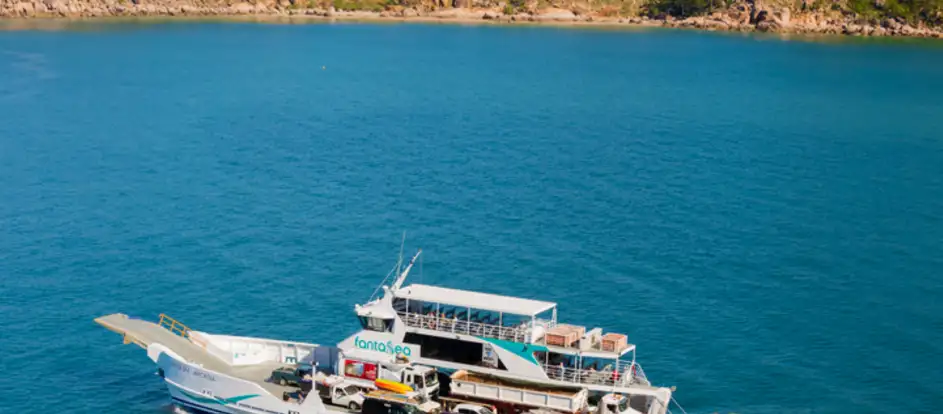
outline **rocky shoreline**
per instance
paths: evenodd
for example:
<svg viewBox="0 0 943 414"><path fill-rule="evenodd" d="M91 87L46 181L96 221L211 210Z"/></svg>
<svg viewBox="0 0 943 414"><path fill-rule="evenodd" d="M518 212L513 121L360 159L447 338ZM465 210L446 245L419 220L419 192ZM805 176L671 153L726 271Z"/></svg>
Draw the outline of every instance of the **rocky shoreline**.
<svg viewBox="0 0 943 414"><path fill-rule="evenodd" d="M557 8L508 13L507 7L414 7L388 6L383 11L340 10L333 8L299 7L295 0L281 0L270 2L215 4L199 0L0 0L0 21L11 19L70 19L122 17L196 17L241 18L245 17L268 18L303 18L333 20L438 21L461 23L538 23L564 25L601 25L687 28L714 31L760 32L863 36L889 36L943 38L943 27L912 26L902 19L868 19L836 13L798 13L794 16L788 8L764 8L754 3L735 3L726 9L703 16L675 19L670 16L642 17L623 17L605 12L579 11Z"/></svg>

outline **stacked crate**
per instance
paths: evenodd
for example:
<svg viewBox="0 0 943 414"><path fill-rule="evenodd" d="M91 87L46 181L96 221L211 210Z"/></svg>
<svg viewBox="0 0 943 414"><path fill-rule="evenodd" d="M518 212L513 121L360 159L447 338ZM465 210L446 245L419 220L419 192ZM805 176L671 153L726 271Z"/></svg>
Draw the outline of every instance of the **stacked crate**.
<svg viewBox="0 0 943 414"><path fill-rule="evenodd" d="M608 352L620 352L628 346L627 341L627 336L622 334L612 333L608 333L602 336L601 345L602 350Z"/></svg>
<svg viewBox="0 0 943 414"><path fill-rule="evenodd" d="M548 331L546 335L546 344L548 345L566 347L573 347L585 333L585 327L563 324L559 324Z"/></svg>

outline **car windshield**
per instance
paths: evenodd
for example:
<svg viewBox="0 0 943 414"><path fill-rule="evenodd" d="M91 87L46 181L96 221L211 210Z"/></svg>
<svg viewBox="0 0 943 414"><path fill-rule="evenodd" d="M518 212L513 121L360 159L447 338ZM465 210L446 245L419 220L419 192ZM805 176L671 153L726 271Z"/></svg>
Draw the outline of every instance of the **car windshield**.
<svg viewBox="0 0 943 414"><path fill-rule="evenodd" d="M429 387L434 386L438 383L437 380L437 376L435 371L430 371L424 375L424 382L425 387Z"/></svg>
<svg viewBox="0 0 943 414"><path fill-rule="evenodd" d="M352 395L357 393L359 392L359 388L353 385L349 385L343 388L343 389L348 395Z"/></svg>

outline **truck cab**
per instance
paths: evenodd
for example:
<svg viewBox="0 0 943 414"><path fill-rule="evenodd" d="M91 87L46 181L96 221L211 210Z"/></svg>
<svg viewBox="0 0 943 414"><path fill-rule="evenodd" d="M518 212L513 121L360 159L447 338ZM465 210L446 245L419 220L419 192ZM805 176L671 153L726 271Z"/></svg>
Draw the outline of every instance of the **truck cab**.
<svg viewBox="0 0 943 414"><path fill-rule="evenodd" d="M636 396L629 396L621 394L607 394L603 396L598 405L595 414L641 414L648 413L651 408L651 398L642 395Z"/></svg>
<svg viewBox="0 0 943 414"><path fill-rule="evenodd" d="M406 358L368 350L352 349L341 352L338 363L340 373L347 380L355 383L362 388L369 389L376 389L374 381L381 379L397 382L407 385L430 400L437 397L440 386L435 368L411 364Z"/></svg>
<svg viewBox="0 0 943 414"><path fill-rule="evenodd" d="M439 384L435 369L430 367L414 365L410 365L403 370L401 374L395 375L399 377L399 381L411 387L415 390L424 394L427 398L432 399L438 395Z"/></svg>

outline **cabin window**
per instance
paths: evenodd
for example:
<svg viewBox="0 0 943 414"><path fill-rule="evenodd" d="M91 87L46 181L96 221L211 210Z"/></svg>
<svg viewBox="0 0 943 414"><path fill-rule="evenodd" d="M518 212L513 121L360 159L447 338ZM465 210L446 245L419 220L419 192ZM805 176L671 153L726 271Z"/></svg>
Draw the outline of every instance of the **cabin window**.
<svg viewBox="0 0 943 414"><path fill-rule="evenodd" d="M391 331L393 320L391 319L385 319L373 317L360 317L361 324L363 329L380 332L386 332Z"/></svg>

